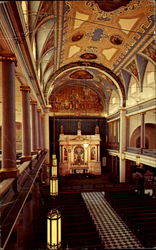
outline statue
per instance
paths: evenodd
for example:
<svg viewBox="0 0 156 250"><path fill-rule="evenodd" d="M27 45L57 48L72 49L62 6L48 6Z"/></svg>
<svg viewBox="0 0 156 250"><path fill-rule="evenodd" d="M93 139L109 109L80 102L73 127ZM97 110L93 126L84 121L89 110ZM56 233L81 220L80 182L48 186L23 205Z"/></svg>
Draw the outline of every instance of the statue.
<svg viewBox="0 0 156 250"><path fill-rule="evenodd" d="M95 130L95 134L99 134L99 127L100 126L96 125Z"/></svg>
<svg viewBox="0 0 156 250"><path fill-rule="evenodd" d="M78 121L78 130L81 130L81 121Z"/></svg>
<svg viewBox="0 0 156 250"><path fill-rule="evenodd" d="M63 134L64 134L64 128L62 124L60 127L60 133Z"/></svg>

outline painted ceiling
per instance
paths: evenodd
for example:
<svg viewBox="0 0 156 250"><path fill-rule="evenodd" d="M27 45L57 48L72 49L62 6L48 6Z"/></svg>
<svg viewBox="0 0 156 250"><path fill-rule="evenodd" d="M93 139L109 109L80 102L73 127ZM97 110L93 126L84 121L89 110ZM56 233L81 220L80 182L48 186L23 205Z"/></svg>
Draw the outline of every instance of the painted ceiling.
<svg viewBox="0 0 156 250"><path fill-rule="evenodd" d="M87 88L101 99L98 101L105 107L108 102L112 92L121 90L123 97L126 98L126 87L123 80L122 73L127 77L128 73L132 75L137 79L141 79L138 67L138 61L143 65L142 55L155 62L156 60L155 53L150 52L155 44L149 43L147 48L143 47L142 54L138 55L136 59L132 58L134 54L141 45L147 43L152 27L154 32L154 0L100 0L94 0L84 1L75 0L71 1L65 0L62 1L26 1L27 5L27 12L24 13L27 24L27 30L33 51L40 87L43 93L47 106L53 95L66 92L65 88L73 87L79 91L77 87ZM123 70L122 65L126 58L130 58L129 63Z"/></svg>

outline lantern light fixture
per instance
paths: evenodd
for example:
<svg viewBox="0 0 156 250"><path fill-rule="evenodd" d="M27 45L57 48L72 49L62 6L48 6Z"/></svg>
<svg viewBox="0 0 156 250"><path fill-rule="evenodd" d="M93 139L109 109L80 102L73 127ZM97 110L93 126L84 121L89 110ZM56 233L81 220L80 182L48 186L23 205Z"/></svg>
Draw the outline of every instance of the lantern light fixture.
<svg viewBox="0 0 156 250"><path fill-rule="evenodd" d="M57 177L57 161L56 154L53 154L52 157L52 166L50 168L50 177Z"/></svg>
<svg viewBox="0 0 156 250"><path fill-rule="evenodd" d="M58 178L56 177L51 177L50 180L50 195L54 197L58 195Z"/></svg>
<svg viewBox="0 0 156 250"><path fill-rule="evenodd" d="M47 248L50 249L59 249L61 246L61 215L60 211L57 210L59 209L53 209L48 213L47 218Z"/></svg>

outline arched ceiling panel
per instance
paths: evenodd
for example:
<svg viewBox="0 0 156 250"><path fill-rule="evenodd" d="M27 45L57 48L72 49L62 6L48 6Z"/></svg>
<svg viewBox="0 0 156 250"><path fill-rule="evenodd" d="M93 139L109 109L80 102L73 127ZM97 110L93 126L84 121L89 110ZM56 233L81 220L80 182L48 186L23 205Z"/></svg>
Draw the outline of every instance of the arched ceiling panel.
<svg viewBox="0 0 156 250"><path fill-rule="evenodd" d="M44 47L47 43L47 39L49 35L49 34L53 28L54 22L53 20L48 20L47 22L43 23L40 27L37 32L36 37L37 49L38 57L39 59L41 55L42 56L41 52L43 51ZM50 43L50 39L49 42ZM50 46L50 44L48 45Z"/></svg>

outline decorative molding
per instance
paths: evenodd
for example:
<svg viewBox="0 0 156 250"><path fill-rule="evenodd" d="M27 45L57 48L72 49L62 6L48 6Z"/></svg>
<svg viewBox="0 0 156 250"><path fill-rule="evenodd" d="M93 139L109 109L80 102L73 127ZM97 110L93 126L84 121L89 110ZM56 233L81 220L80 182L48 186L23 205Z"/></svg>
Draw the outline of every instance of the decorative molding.
<svg viewBox="0 0 156 250"><path fill-rule="evenodd" d="M152 108L156 108L156 98L153 98L155 99L142 103L139 104L139 105L132 107L128 108L126 111L126 115L127 115L131 114L135 112L135 113L139 113L143 112L144 109L148 109L147 110Z"/></svg>
<svg viewBox="0 0 156 250"><path fill-rule="evenodd" d="M16 67L17 65L17 60L15 56L13 55L0 55L0 61L6 61L11 62L15 62Z"/></svg>
<svg viewBox="0 0 156 250"><path fill-rule="evenodd" d="M37 105L37 101L31 100L30 103L32 105Z"/></svg>
<svg viewBox="0 0 156 250"><path fill-rule="evenodd" d="M106 118L107 120L107 122L112 122L110 121L116 120L120 118L120 112L116 112L118 113L113 114Z"/></svg>
<svg viewBox="0 0 156 250"><path fill-rule="evenodd" d="M20 91L30 91L30 87L28 86L27 86L24 85L20 86Z"/></svg>

